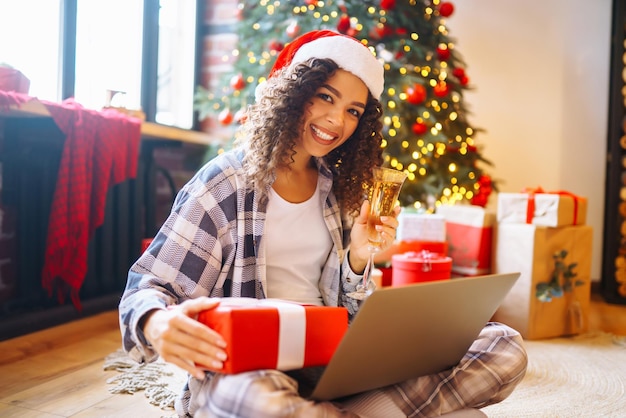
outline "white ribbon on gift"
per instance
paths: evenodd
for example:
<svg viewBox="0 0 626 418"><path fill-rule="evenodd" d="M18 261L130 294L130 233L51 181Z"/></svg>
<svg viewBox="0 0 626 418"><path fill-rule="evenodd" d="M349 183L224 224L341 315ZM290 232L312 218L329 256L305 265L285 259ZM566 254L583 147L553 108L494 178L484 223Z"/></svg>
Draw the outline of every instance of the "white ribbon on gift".
<svg viewBox="0 0 626 418"><path fill-rule="evenodd" d="M246 298L229 297L221 299L220 306L248 306L271 307L277 309L279 316L279 334L277 368L279 370L292 370L304 367L306 332L306 315L304 306L293 302L277 299L262 299Z"/></svg>

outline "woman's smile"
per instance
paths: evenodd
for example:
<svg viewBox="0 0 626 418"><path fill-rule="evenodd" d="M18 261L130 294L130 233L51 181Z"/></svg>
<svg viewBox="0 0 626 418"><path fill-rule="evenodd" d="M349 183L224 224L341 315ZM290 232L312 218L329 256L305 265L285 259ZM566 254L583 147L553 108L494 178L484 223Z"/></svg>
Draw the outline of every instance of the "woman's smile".
<svg viewBox="0 0 626 418"><path fill-rule="evenodd" d="M323 141L334 141L337 137L338 139L338 135L331 133L324 132L322 129L314 125L311 125L311 129L313 132L314 136L315 136Z"/></svg>

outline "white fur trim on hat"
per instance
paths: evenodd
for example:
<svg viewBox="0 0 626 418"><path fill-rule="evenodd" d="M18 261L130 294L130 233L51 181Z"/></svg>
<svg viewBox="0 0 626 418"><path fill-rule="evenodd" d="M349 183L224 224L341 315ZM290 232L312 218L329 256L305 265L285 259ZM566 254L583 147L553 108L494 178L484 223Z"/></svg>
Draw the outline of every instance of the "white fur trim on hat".
<svg viewBox="0 0 626 418"><path fill-rule="evenodd" d="M331 59L341 68L355 75L361 79L375 98L379 99L384 89L384 69L382 64L372 53L366 46L355 40L344 36L339 35L337 36L329 36L316 39L301 46L296 52L292 61L292 65L303 62L310 58L326 58Z"/></svg>

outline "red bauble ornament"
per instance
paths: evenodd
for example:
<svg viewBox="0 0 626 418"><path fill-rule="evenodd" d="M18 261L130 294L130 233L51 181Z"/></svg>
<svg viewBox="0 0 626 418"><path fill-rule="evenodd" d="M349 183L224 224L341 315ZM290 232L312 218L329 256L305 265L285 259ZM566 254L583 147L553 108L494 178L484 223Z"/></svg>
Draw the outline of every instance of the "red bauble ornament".
<svg viewBox="0 0 626 418"><path fill-rule="evenodd" d="M426 124L419 122L417 122L412 125L412 131L417 135L421 135L427 132L428 128Z"/></svg>
<svg viewBox="0 0 626 418"><path fill-rule="evenodd" d="M240 90L244 88L246 84L242 74L238 74L234 76L233 76L230 81L230 86L235 90Z"/></svg>
<svg viewBox="0 0 626 418"><path fill-rule="evenodd" d="M230 124L233 120L233 116L230 110L230 109L226 108L220 112L218 116L218 120L222 125L226 125Z"/></svg>
<svg viewBox="0 0 626 418"><path fill-rule="evenodd" d="M383 38L393 34L394 33L394 29L391 27L387 25L382 25L381 27L377 27L377 30L379 34L380 38Z"/></svg>
<svg viewBox="0 0 626 418"><path fill-rule="evenodd" d="M479 177L478 182L481 187L489 188L487 189L490 191L491 191L492 185L492 181L490 176L486 174L483 174Z"/></svg>
<svg viewBox="0 0 626 418"><path fill-rule="evenodd" d="M294 38L298 36L300 32L300 27L296 22L292 22L286 29L286 33L290 38Z"/></svg>
<svg viewBox="0 0 626 418"><path fill-rule="evenodd" d="M465 76L465 71L463 68L459 67L456 68L455 67L452 73L455 77L459 78L459 79Z"/></svg>
<svg viewBox="0 0 626 418"><path fill-rule="evenodd" d="M447 61L450 56L450 50L446 47L437 47L437 53L440 61Z"/></svg>
<svg viewBox="0 0 626 418"><path fill-rule="evenodd" d="M469 82L469 78L467 77L464 69L460 67L458 67L453 70L452 74L458 79L460 84L464 86L468 84Z"/></svg>
<svg viewBox="0 0 626 418"><path fill-rule="evenodd" d="M396 4L396 0L380 0L380 8L384 10L389 10L394 8Z"/></svg>
<svg viewBox="0 0 626 418"><path fill-rule="evenodd" d="M450 2L442 2L439 7L439 12L441 16L445 17L449 17L454 11L454 5Z"/></svg>
<svg viewBox="0 0 626 418"><path fill-rule="evenodd" d="M408 87L406 90L407 98L406 100L410 103L414 105L418 105L422 103L426 100L427 94L425 87L419 83L415 83L412 87Z"/></svg>
<svg viewBox="0 0 626 418"><path fill-rule="evenodd" d="M270 50L271 51L279 52L283 50L284 48L284 44L275 39L269 42L268 47Z"/></svg>
<svg viewBox="0 0 626 418"><path fill-rule="evenodd" d="M489 175L484 174L480 176L477 182L479 186L477 191L470 201L471 204L484 207L487 204L489 197L493 190L493 183Z"/></svg>
<svg viewBox="0 0 626 418"><path fill-rule="evenodd" d="M436 97L445 97L449 92L449 88L448 84L444 81L440 81L434 86L433 91Z"/></svg>
<svg viewBox="0 0 626 418"><path fill-rule="evenodd" d="M350 28L351 27L350 18L347 14L342 14L337 24L337 30L341 33L346 33Z"/></svg>
<svg viewBox="0 0 626 418"><path fill-rule="evenodd" d="M307 0L304 2L308 5L311 5L316 6L318 1L319 0Z"/></svg>
<svg viewBox="0 0 626 418"><path fill-rule="evenodd" d="M482 207L484 207L487 205L489 196L484 194L478 193L472 197L470 201L471 205Z"/></svg>

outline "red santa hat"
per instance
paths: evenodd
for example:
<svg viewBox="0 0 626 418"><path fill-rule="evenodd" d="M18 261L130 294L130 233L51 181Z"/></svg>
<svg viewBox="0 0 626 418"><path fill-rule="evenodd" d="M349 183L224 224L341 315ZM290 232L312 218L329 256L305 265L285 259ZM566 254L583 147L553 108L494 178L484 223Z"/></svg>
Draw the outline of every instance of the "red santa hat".
<svg viewBox="0 0 626 418"><path fill-rule="evenodd" d="M379 99L384 87L384 69L382 64L372 53L370 49L354 38L327 30L317 30L306 33L289 43L280 53L268 77L272 77L276 71L285 67L306 61L311 58L326 58L331 59L341 68L359 77L368 88L373 97Z"/></svg>

